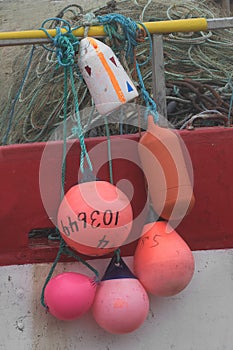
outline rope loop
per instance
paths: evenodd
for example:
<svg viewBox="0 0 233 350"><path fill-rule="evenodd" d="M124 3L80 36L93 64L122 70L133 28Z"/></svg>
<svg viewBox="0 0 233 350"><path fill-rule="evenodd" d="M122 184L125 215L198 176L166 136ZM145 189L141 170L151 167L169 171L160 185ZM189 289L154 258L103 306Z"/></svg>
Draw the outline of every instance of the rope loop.
<svg viewBox="0 0 233 350"><path fill-rule="evenodd" d="M66 20L59 18L49 18L43 22L40 29L44 31L48 37L52 42L54 49L52 49L44 45L45 49L56 53L57 60L59 65L65 67L70 66L74 64L74 58L76 53L78 49L79 42L77 38L73 35L72 30L70 24ZM48 21L55 21L64 25L56 27L56 33L55 37L52 37L44 26Z"/></svg>
<svg viewBox="0 0 233 350"><path fill-rule="evenodd" d="M148 30L142 22L136 22L130 18L120 14L108 14L106 15L96 17L99 21L104 27L106 33L110 40L117 39L125 44L126 42L126 58L130 60L130 62L135 64L139 82L139 86L141 91L142 97L145 101L146 107L145 118L151 113L154 117L155 122L158 122L159 116L157 110L157 106L154 100L150 96L146 89L140 69L144 65L148 64L151 59L152 55L152 41L151 36ZM138 63L135 57L135 49L138 44L146 40L146 36L148 38L150 47L149 54L145 61Z"/></svg>
<svg viewBox="0 0 233 350"><path fill-rule="evenodd" d="M102 16L98 16L97 18L100 24L102 24L107 35L111 38L115 37L120 40L122 41L126 41L126 57L130 59L131 62L133 62L134 53L134 49L138 44L137 36L139 28L136 22L130 18L120 14L109 14ZM118 26L120 26L121 30L122 33L119 34L118 30Z"/></svg>

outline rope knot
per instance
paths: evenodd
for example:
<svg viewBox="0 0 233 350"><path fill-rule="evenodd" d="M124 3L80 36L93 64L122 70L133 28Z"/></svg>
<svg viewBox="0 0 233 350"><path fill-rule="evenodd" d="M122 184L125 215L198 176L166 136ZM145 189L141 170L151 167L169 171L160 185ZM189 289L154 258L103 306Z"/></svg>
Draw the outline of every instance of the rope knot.
<svg viewBox="0 0 233 350"><path fill-rule="evenodd" d="M59 65L64 66L70 66L74 64L74 58L77 50L78 42L75 36L69 30L65 33L62 33L60 27L56 27L57 33L55 37L53 42L55 47L56 47L56 53Z"/></svg>
<svg viewBox="0 0 233 350"><path fill-rule="evenodd" d="M147 34L144 28L138 28L136 34L136 40L139 44L140 43L144 42L147 35Z"/></svg>
<svg viewBox="0 0 233 350"><path fill-rule="evenodd" d="M131 19L120 14L108 14L104 16L98 16L99 23L103 25L105 30L105 31L110 38L115 37L120 40L127 43L126 51L126 56L130 58L131 62L133 62L134 52L134 48L138 45L137 38L137 32L139 28L136 22ZM120 27L121 31L121 33L119 33L118 27Z"/></svg>
<svg viewBox="0 0 233 350"><path fill-rule="evenodd" d="M74 63L74 58L77 51L79 42L75 36L73 35L72 30L70 24L66 20L58 18L49 18L43 22L40 29L44 31L53 44L56 50L50 48L43 45L43 47L49 51L56 52L57 60L60 65L64 67L68 66L72 66ZM56 36L54 37L51 36L48 31L45 27L45 24L50 21L56 21L56 23L65 23L62 25L56 27Z"/></svg>

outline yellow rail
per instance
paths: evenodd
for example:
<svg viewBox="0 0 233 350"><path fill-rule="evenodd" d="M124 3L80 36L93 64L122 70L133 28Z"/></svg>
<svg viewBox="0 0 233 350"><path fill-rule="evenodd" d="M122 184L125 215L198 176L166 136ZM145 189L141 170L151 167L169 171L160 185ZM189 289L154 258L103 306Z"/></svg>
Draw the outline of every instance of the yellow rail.
<svg viewBox="0 0 233 350"><path fill-rule="evenodd" d="M151 34L163 34L175 32L187 32L206 31L208 28L208 21L204 18L193 18L191 19L184 19L174 20L155 22L145 22L144 24L145 26ZM0 32L0 40L28 39L44 39L48 36L41 30L26 30L28 31ZM88 32L89 36L97 37L106 36L103 26L91 26ZM84 29L83 27L73 31L73 34L78 37L83 37L84 33ZM53 38L56 34L56 29L51 29L47 31ZM67 31L64 28L63 32Z"/></svg>

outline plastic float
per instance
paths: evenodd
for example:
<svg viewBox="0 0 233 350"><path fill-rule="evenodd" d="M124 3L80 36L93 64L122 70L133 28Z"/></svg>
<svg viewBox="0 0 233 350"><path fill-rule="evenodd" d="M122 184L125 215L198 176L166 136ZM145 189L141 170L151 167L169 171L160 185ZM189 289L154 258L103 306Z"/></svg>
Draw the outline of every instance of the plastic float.
<svg viewBox="0 0 233 350"><path fill-rule="evenodd" d="M190 171L192 173L192 164L188 161L189 159L186 147L179 136L175 131L168 128L163 128L155 124L153 120L153 116L148 116L148 125L147 130L141 138L139 142L138 149L143 169L147 180L149 192L154 210L160 216L167 220L175 221L183 219L185 215L189 213L193 207L195 202L193 191L193 185L190 176Z"/></svg>
<svg viewBox="0 0 233 350"><path fill-rule="evenodd" d="M98 287L92 309L95 320L102 328L111 333L118 334L122 334L132 332L139 328L143 323L148 315L149 307L149 299L145 290L137 278L133 274L121 258L117 260L117 254L112 259Z"/></svg>
<svg viewBox="0 0 233 350"><path fill-rule="evenodd" d="M188 285L192 278L194 271L194 258L190 249L184 240L170 227L168 223L164 221L147 224L144 228L134 255L134 270L136 275L146 290L153 295L162 296L171 296L180 292Z"/></svg>
<svg viewBox="0 0 233 350"><path fill-rule="evenodd" d="M61 234L66 243L80 253L91 256L96 256L105 255L113 251L122 245L127 238L131 230L132 226L133 214L131 205L126 195L120 189L108 182L104 181L92 181L78 184L72 187L65 195L59 207L57 223Z"/></svg>
<svg viewBox="0 0 233 350"><path fill-rule="evenodd" d="M109 113L138 96L138 93L133 83L129 77L116 56L109 46L98 40L90 37L88 37L81 40L79 51L79 58L78 63L80 70L95 103L96 108L100 114L104 115Z"/></svg>

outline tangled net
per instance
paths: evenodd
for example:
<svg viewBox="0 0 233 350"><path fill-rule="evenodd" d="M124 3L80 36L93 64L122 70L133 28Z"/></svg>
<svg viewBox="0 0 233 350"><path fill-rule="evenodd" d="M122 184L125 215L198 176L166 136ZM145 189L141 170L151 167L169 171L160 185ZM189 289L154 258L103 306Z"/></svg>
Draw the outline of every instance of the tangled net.
<svg viewBox="0 0 233 350"><path fill-rule="evenodd" d="M232 90L232 79L233 65L232 60L233 32L232 28L213 31L192 33L174 33L164 36L164 58L168 115L168 120L176 128L184 128L198 114L202 113L214 116L212 120L207 118L203 125L221 125L227 122L231 126L233 117L232 104L233 97ZM14 84L11 88L1 119L0 136L3 141L6 134L9 116L13 115L11 127L7 143L21 143L41 141L47 141L56 128L63 120L63 69L58 66L55 54L46 50L41 46L35 45L32 57L31 51L26 55L17 58L17 62L14 66ZM195 0L182 2L160 1L148 1L125 0L121 1L110 1L106 6L84 13L80 5L70 5L62 10L56 17L66 19L72 27L84 24L88 18L109 13L119 13L136 21L156 21L200 17L210 18L219 17L223 15L214 5L212 1L199 1ZM96 125L102 117L96 112L92 99L86 86L77 70L75 74L75 86L78 93L80 110L87 111L82 114L83 127L87 130L86 136L100 136L105 134L105 128ZM138 118L135 108L124 113L124 109L111 115L110 134L136 132L138 123L145 128L145 122L142 115ZM125 69L131 76L135 77L134 64L127 61L126 52L121 49L123 43L115 38L107 38L106 42L116 51ZM142 67L142 76L147 90L152 97L153 84L151 63ZM136 56L138 62L145 61L149 54L149 45L147 39L137 45ZM14 100L22 80L22 73L26 68L31 54L31 63L28 74L17 100ZM73 107L72 94L68 94L68 108L67 113L71 120L74 113ZM59 25L55 19L48 28L54 28ZM141 95L136 104L144 105ZM203 121L199 118L196 125L202 126ZM54 137L60 139L59 132Z"/></svg>

